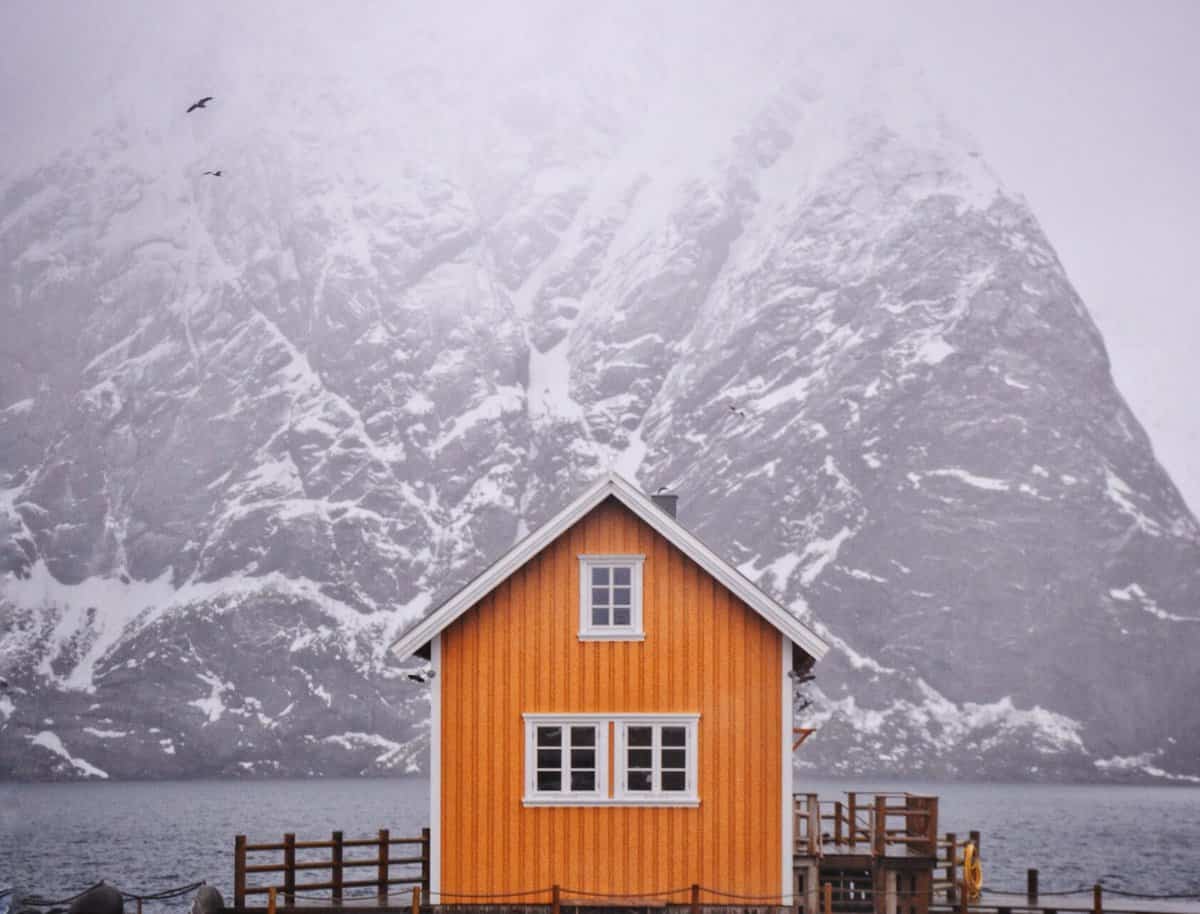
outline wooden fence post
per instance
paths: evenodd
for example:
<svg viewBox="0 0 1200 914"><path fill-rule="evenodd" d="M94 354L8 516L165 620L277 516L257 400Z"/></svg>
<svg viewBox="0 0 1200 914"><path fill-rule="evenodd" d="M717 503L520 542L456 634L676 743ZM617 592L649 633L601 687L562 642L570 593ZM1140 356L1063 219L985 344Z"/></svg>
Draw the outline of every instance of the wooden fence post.
<svg viewBox="0 0 1200 914"><path fill-rule="evenodd" d="M946 875L949 885L947 889L947 901L952 904L957 901L957 882L958 850L956 833L946 833L945 839L948 846L948 862Z"/></svg>
<svg viewBox="0 0 1200 914"><path fill-rule="evenodd" d="M332 834L332 897L335 902L340 902L343 894L343 833L335 830Z"/></svg>
<svg viewBox="0 0 1200 914"><path fill-rule="evenodd" d="M421 888L415 885L412 889L411 914L420 914L421 904Z"/></svg>
<svg viewBox="0 0 1200 914"><path fill-rule="evenodd" d="M824 914L832 914L833 907L832 896L832 884L826 881L823 885L823 910Z"/></svg>
<svg viewBox="0 0 1200 914"><path fill-rule="evenodd" d="M873 850L876 855L881 857L886 855L887 801L886 797L876 795L874 807L875 813Z"/></svg>
<svg viewBox="0 0 1200 914"><path fill-rule="evenodd" d="M977 830L973 830L969 832L969 839L974 844L976 856L979 859L981 851L981 832Z"/></svg>
<svg viewBox="0 0 1200 914"><path fill-rule="evenodd" d="M1039 875L1037 869L1027 869L1027 900L1031 903L1036 902L1038 895L1038 889Z"/></svg>
<svg viewBox="0 0 1200 914"><path fill-rule="evenodd" d="M246 870L246 846L247 840L245 835L237 835L235 839L234 886L234 907L240 909L245 908Z"/></svg>
<svg viewBox="0 0 1200 914"><path fill-rule="evenodd" d="M843 813L843 809L841 801L835 801L834 806L834 819L833 840L835 845L841 845L843 842L843 830L842 825Z"/></svg>
<svg viewBox="0 0 1200 914"><path fill-rule="evenodd" d="M691 914L699 914L700 900L700 888L699 884L693 883L691 887L690 906Z"/></svg>
<svg viewBox="0 0 1200 914"><path fill-rule="evenodd" d="M378 833L377 876L377 899L382 905L388 895L390 872L390 833L388 829L380 829Z"/></svg>
<svg viewBox="0 0 1200 914"><path fill-rule="evenodd" d="M427 827L422 829L421 834L421 846L422 850L421 871L421 885L424 893L429 897L431 890L431 829Z"/></svg>
<svg viewBox="0 0 1200 914"><path fill-rule="evenodd" d="M552 886L552 914L561 914L561 892L560 887L557 883Z"/></svg>
<svg viewBox="0 0 1200 914"><path fill-rule="evenodd" d="M1092 908L1093 914L1103 914L1102 886L1098 883L1093 886L1093 901Z"/></svg>
<svg viewBox="0 0 1200 914"><path fill-rule="evenodd" d="M284 837L284 867L285 906L295 907L295 833L286 833Z"/></svg>
<svg viewBox="0 0 1200 914"><path fill-rule="evenodd" d="M277 914L277 889L274 885L268 888L268 897L267 914Z"/></svg>
<svg viewBox="0 0 1200 914"><path fill-rule="evenodd" d="M849 843L851 850L855 848L857 841L857 792L848 792L848 813L850 826Z"/></svg>

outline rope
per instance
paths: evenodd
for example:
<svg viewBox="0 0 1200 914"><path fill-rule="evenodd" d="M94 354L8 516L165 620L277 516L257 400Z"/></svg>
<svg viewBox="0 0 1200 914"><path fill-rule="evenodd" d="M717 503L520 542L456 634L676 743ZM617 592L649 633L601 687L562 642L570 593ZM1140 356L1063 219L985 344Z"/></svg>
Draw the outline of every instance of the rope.
<svg viewBox="0 0 1200 914"><path fill-rule="evenodd" d="M560 887L560 893L575 896L615 899L629 899L662 897L682 893L690 892L690 886L686 887L655 892L640 893L632 894L590 892L585 890Z"/></svg>
<svg viewBox="0 0 1200 914"><path fill-rule="evenodd" d="M19 900L23 905L35 907L55 907L69 904L96 888L106 885L105 880L101 880L68 898L57 900L47 899L41 896L35 895L27 896Z"/></svg>
<svg viewBox="0 0 1200 914"><path fill-rule="evenodd" d="M110 886L118 891L123 899L141 901L157 901L168 900L188 894L205 885L205 881L198 881L150 893L143 894L128 892ZM18 899L23 906L43 908L55 908L72 903L96 888L109 884L102 880L68 898L53 900L35 894ZM12 892L12 888L0 893L1 897Z"/></svg>

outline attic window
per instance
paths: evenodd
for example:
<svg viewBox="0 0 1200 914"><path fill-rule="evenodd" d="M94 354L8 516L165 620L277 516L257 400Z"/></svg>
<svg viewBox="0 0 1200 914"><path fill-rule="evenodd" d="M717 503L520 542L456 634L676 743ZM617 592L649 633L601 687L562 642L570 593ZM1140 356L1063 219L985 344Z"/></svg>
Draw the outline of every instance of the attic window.
<svg viewBox="0 0 1200 914"><path fill-rule="evenodd" d="M580 621L579 638L586 640L644 640L642 613L642 569L644 555L580 555Z"/></svg>

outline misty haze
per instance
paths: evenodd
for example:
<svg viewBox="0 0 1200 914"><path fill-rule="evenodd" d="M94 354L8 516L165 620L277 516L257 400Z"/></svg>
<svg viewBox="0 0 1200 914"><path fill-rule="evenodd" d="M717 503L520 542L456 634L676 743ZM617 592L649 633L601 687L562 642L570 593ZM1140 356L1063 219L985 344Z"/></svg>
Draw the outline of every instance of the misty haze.
<svg viewBox="0 0 1200 914"><path fill-rule="evenodd" d="M1084 255L1062 199L1046 192L1051 221L988 153L986 112L963 116L965 97L920 20L892 27L887 7L819 17L787 4L468 7L232 5L209 9L8 5L0 20L0 526L0 777L10 781L430 775L430 685L388 646L607 473L678 496L678 521L828 644L796 724L816 731L795 754L797 777L1200 785L1200 539L1195 388L1195 283L1160 310L1161 274L1144 301L1093 303L1105 255ZM1123 283L1157 271L1130 254ZM480 670L479 689L503 688L504 670ZM1195 36L1194 8L1171 7Z"/></svg>

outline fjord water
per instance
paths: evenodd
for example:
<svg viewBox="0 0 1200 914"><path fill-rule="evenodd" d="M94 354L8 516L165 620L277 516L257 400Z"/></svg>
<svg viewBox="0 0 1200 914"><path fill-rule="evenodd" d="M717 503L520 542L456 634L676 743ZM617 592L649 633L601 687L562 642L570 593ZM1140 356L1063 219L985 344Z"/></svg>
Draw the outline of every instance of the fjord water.
<svg viewBox="0 0 1200 914"><path fill-rule="evenodd" d="M320 838L339 828L348 837L368 836L385 826L395 835L415 835L428 821L428 780L408 778L33 784L0 784L0 885L62 898L102 878L130 892L147 893L204 878L229 897L232 884L234 834L245 833L253 840L273 840L290 831L302 838ZM1102 878L1107 887L1150 893L1200 893L1200 787L998 784L864 783L799 776L796 789L835 799L844 790L909 790L941 796L941 832L981 830L986 885L992 889L1023 889L1026 868L1039 867L1043 892L1086 886ZM1180 907L1162 902L1117 904L1111 907ZM190 897L157 906L185 909Z"/></svg>

